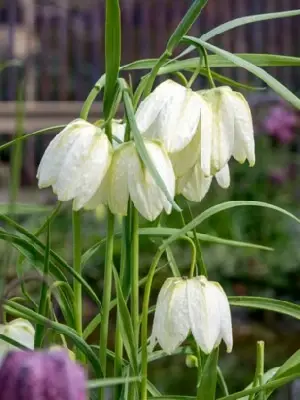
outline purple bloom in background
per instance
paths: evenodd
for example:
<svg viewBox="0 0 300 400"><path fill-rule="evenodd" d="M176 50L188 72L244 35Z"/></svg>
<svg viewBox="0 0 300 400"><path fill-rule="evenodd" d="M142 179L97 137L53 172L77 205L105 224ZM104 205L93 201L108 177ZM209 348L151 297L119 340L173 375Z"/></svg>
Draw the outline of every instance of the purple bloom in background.
<svg viewBox="0 0 300 400"><path fill-rule="evenodd" d="M71 361L66 352L62 351L40 352L16 351L9 353L5 359L0 370L0 400L86 400L85 377L84 370L78 365Z"/></svg>
<svg viewBox="0 0 300 400"><path fill-rule="evenodd" d="M283 105L277 105L272 108L267 116L263 121L263 125L268 134L277 138L280 142L284 143L288 143L293 140L294 136L293 128L297 125L297 118L294 112L285 108Z"/></svg>

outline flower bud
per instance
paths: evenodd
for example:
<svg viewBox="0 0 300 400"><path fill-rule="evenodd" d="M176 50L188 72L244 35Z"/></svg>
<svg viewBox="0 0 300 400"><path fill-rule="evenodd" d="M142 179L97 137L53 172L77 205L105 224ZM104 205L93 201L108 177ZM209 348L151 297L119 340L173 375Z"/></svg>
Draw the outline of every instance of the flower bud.
<svg viewBox="0 0 300 400"><path fill-rule="evenodd" d="M164 351L170 354L185 340L190 330L200 348L207 354L220 344L222 338L226 344L228 352L231 352L233 346L231 315L228 300L221 286L216 282L210 282L203 276L199 276L191 279L173 278L167 279L162 288L158 297L154 319L152 334L150 340L150 347L154 347L157 341Z"/></svg>
<svg viewBox="0 0 300 400"><path fill-rule="evenodd" d="M34 342L35 330L32 324L28 321L22 318L18 318L6 324L0 326L0 333L13 340L17 342L28 349L33 350L34 348ZM6 354L10 351L18 348L2 339L0 339L0 361L1 363Z"/></svg>
<svg viewBox="0 0 300 400"><path fill-rule="evenodd" d="M8 354L4 361L0 371L0 400L59 400L86 400L85 377L83 369L72 361L65 352L61 351L57 352L24 352L16 351Z"/></svg>
<svg viewBox="0 0 300 400"><path fill-rule="evenodd" d="M64 201L73 200L73 209L78 210L84 206L93 196L100 186L110 165L112 151L110 142L102 129L81 119L76 119L70 123L51 141L44 154L41 161L37 172L38 184L40 188L52 186L54 192L60 201Z"/></svg>

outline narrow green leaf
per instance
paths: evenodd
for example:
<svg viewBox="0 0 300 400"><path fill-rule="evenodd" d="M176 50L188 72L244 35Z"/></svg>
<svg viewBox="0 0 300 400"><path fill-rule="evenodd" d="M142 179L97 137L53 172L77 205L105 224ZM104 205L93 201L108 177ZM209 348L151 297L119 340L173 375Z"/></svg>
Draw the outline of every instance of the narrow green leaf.
<svg viewBox="0 0 300 400"><path fill-rule="evenodd" d="M40 294L38 312L41 315L46 316L47 308L47 294L48 284L44 279L41 286ZM43 278L47 279L49 272L50 250L50 224L48 224L46 246L44 255ZM45 327L42 325L38 325L36 328L34 342L34 348L40 348L41 346Z"/></svg>
<svg viewBox="0 0 300 400"><path fill-rule="evenodd" d="M200 14L202 10L205 6L208 0L194 0L188 11L178 25L174 32L171 36L167 44L166 48L168 52L172 53L174 49L178 44L182 38L189 30Z"/></svg>
<svg viewBox="0 0 300 400"><path fill-rule="evenodd" d="M124 384L131 382L136 382L140 381L140 377L136 376L137 377L116 377L93 380L88 381L87 386L89 390L102 387L109 387L117 385Z"/></svg>
<svg viewBox="0 0 300 400"><path fill-rule="evenodd" d="M180 229L165 241L164 241L162 246L160 246L161 250L166 249L167 245L168 246L179 237L186 234L195 228L208 218L220 212L231 208L243 206L255 206L267 208L275 210L283 214L288 216L299 223L300 223L300 219L299 219L291 213L281 208L271 204L263 202L253 201L230 201L228 202L221 203L206 210L195 218L181 229Z"/></svg>
<svg viewBox="0 0 300 400"><path fill-rule="evenodd" d="M296 96L287 88L268 73L261 68L229 52L212 45L202 40L190 37L186 37L186 40L195 44L195 45L200 44L208 50L225 58L232 62L238 66L243 68L254 74L256 76L261 79L271 88L278 94L297 108L300 108L300 99Z"/></svg>
<svg viewBox="0 0 300 400"><path fill-rule="evenodd" d="M201 40L207 41L216 36L223 33L240 26L245 26L246 24L275 19L282 18L291 17L300 15L300 9L292 10L280 12L276 12L247 16L235 19L222 24L206 33L201 36Z"/></svg>
<svg viewBox="0 0 300 400"><path fill-rule="evenodd" d="M277 368L277 370L275 374L274 373L270 380L269 378L269 382L271 382L280 378L287 377L291 375L300 374L300 350L298 350L279 368ZM273 392L273 390L269 390L266 394L266 399L268 399Z"/></svg>
<svg viewBox="0 0 300 400"><path fill-rule="evenodd" d="M30 350L27 347L15 340L3 334L0 334L0 341L3 341L13 346L14 346L19 349L24 350ZM1 345L2 347L2 342Z"/></svg>
<svg viewBox="0 0 300 400"><path fill-rule="evenodd" d="M123 92L123 98L127 116L134 139L135 144L139 155L147 168L151 174L157 184L166 196L168 200L173 206L177 211L182 211L169 193L167 188L159 173L156 169L149 155L145 146L144 141L138 129L135 118L134 114L134 110L132 102L124 81L120 79L120 85Z"/></svg>
<svg viewBox="0 0 300 400"><path fill-rule="evenodd" d="M56 125L58 126L54 126L47 128L42 129L34 132L30 134L23 135L0 146L0 151L1 151L9 147L19 141L22 141L34 136L41 134L51 133L52 131L61 130L67 125Z"/></svg>
<svg viewBox="0 0 300 400"><path fill-rule="evenodd" d="M197 238L204 242L206 242L237 247L243 247L256 249L268 251L274 251L273 248L248 242L236 241L230 239L226 239L211 235L205 234L197 233ZM167 237L175 234L180 230L175 228L159 227L152 227L148 228L139 228L139 234L141 235L152 236ZM187 232L186 235L193 238L193 232Z"/></svg>
<svg viewBox="0 0 300 400"><path fill-rule="evenodd" d="M14 214L17 215L27 215L48 213L51 209L51 207L50 206L46 206L33 204L29 204L15 203L14 206ZM11 205L8 203L4 203L0 204L0 213L3 214L9 214L10 212Z"/></svg>
<svg viewBox="0 0 300 400"><path fill-rule="evenodd" d="M273 67L277 66L286 67L300 66L300 57L295 57L282 55L272 54L242 53L234 53L234 55L252 63L257 66L264 67ZM194 70L199 64L199 57L182 60L173 60L158 70L158 75L161 75L183 70ZM220 55L213 54L208 56L208 61L211 68L237 67L236 64ZM122 70L136 70L151 69L156 63L157 59L147 59L143 60L139 60L123 66Z"/></svg>
<svg viewBox="0 0 300 400"><path fill-rule="evenodd" d="M106 4L105 27L105 62L106 80L104 92L104 114L107 119L110 112L117 86L117 80L119 71L121 54L121 23L119 1L117 0L108 0L104 3Z"/></svg>
<svg viewBox="0 0 300 400"><path fill-rule="evenodd" d="M128 310L123 294L120 281L115 267L113 270L117 296L118 313L120 320L120 324L125 348L132 367L135 374L137 375L138 371L137 354L137 350L135 347L135 342L133 328L129 311Z"/></svg>
<svg viewBox="0 0 300 400"><path fill-rule="evenodd" d="M4 304L4 308L7 313L15 316L24 318L34 323L43 325L54 330L59 333L64 335L70 338L79 349L85 354L87 358L90 362L98 376L102 375L100 364L98 358L94 353L90 346L80 337L77 335L76 331L65 325L51 320L33 311L22 305L10 300L5 300Z"/></svg>
<svg viewBox="0 0 300 400"><path fill-rule="evenodd" d="M237 27L239 26L243 26L247 24L252 23L279 18L289 17L296 16L300 14L300 10L292 10L288 11L269 13L247 16L235 19L222 24L201 36L200 39L207 41L215 36ZM180 53L176 58L177 59L181 58L188 54L194 50L194 46L190 46Z"/></svg>
<svg viewBox="0 0 300 400"><path fill-rule="evenodd" d="M288 315L297 319L300 319L300 306L296 304L290 302L284 301L268 298L259 297L235 296L229 296L229 301L232 306L239 306L249 308L262 309L271 311L283 314Z"/></svg>
<svg viewBox="0 0 300 400"><path fill-rule="evenodd" d="M265 373L264 374L262 378L262 383L264 384L270 381L273 376L274 376L276 372L276 371L280 368L276 367L269 370ZM239 399L241 400L249 400L249 397L251 396L244 396ZM251 382L245 389L245 390L253 387L253 382Z"/></svg>
<svg viewBox="0 0 300 400"><path fill-rule="evenodd" d="M82 256L81 262L82 266L83 267L93 255L97 252L100 247L106 243L106 237L99 242L96 243L91 247L87 250L85 252Z"/></svg>
<svg viewBox="0 0 300 400"><path fill-rule="evenodd" d="M200 385L197 390L197 397L200 399L215 400L215 396L217 380L217 370L218 360L219 348L217 348L211 352L207 358L202 373L201 378Z"/></svg>

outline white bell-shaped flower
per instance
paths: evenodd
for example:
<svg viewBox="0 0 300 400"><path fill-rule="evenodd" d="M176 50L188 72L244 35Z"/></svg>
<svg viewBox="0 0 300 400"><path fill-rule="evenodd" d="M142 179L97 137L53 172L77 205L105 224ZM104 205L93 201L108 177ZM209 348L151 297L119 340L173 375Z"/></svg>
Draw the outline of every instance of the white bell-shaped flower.
<svg viewBox="0 0 300 400"><path fill-rule="evenodd" d="M102 186L87 205L87 208L93 208L102 203L108 203L111 212L115 214L126 215L129 197L130 197L136 208L144 218L151 221L157 218L162 211L171 212L172 206L140 158L136 149L134 142L130 141L118 146L114 152L110 168L103 182ZM145 140L145 147L156 169L164 182L171 197L173 198L175 193L175 178L171 162L166 152L161 144L155 141Z"/></svg>
<svg viewBox="0 0 300 400"><path fill-rule="evenodd" d="M231 314L228 299L221 286L216 282L209 281L203 276L199 276L191 279L175 278L170 278L166 280L159 294L156 307L150 344L151 349L158 342L164 351L169 354L173 352L186 338L190 330L199 346L207 355L217 347L223 339L227 347L227 352L231 352L233 344Z"/></svg>
<svg viewBox="0 0 300 400"><path fill-rule="evenodd" d="M64 201L73 200L73 209L78 210L84 206L93 196L101 184L110 165L112 154L112 147L107 137L102 129L81 119L76 119L69 124L51 141L44 154L40 163L37 174L39 188L52 187L54 192L60 201Z"/></svg>
<svg viewBox="0 0 300 400"><path fill-rule="evenodd" d="M141 133L147 138L160 140L163 144L168 153L177 153L184 149L191 141L196 134L200 119L200 114L204 119L208 107L206 103L199 94L171 80L167 80L162 83L144 100L140 104L136 112L136 119L137 125ZM203 117L201 112L203 108Z"/></svg>
<svg viewBox="0 0 300 400"><path fill-rule="evenodd" d="M32 324L28 321L22 318L18 318L6 324L0 325L0 333L13 340L17 342L21 345L27 348L27 349L34 350L34 342L35 330ZM19 349L19 348L9 343L2 339L0 339L0 365L7 352Z"/></svg>
<svg viewBox="0 0 300 400"><path fill-rule="evenodd" d="M121 121L116 120L112 120L112 125L111 123L112 129L113 141L112 139L113 148L117 148L118 146L124 142L126 124L119 122Z"/></svg>
<svg viewBox="0 0 300 400"><path fill-rule="evenodd" d="M181 194L188 200L196 202L200 202L207 194L212 182L213 176L205 176L201 167L201 163L197 162L193 168L189 170L186 174L177 180L176 189L177 194ZM230 185L230 173L228 164L226 164L220 171L215 174L215 177L220 187L227 189Z"/></svg>
<svg viewBox="0 0 300 400"><path fill-rule="evenodd" d="M206 176L213 175L222 169L232 156L238 161L243 163L247 158L251 167L255 162L255 150L253 126L251 112L247 102L241 93L235 92L229 87L224 86L208 90L204 90L199 92L202 96L211 106L213 115L212 124L212 128L207 134L211 133L211 146L206 149L203 148L203 153L206 152L206 159L202 161L202 170Z"/></svg>

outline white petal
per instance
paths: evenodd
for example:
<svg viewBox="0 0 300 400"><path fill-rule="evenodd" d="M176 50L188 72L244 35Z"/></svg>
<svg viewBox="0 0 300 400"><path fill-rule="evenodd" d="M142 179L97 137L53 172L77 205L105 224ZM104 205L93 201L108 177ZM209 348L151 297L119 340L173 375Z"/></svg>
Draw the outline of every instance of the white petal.
<svg viewBox="0 0 300 400"><path fill-rule="evenodd" d="M194 136L199 122L201 106L203 101L199 95L191 90L184 87L170 80L168 80L156 88L153 93L144 100L138 109L136 115L137 123L138 127L145 137L152 139L159 139L163 144L169 153L177 152L183 150L190 142Z"/></svg>
<svg viewBox="0 0 300 400"><path fill-rule="evenodd" d="M110 169L109 169L103 179L99 187L92 197L90 199L84 206L85 210L91 210L96 208L101 205L105 205L109 202L108 201L110 182ZM73 204L73 208L76 207L76 199L75 197Z"/></svg>
<svg viewBox="0 0 300 400"><path fill-rule="evenodd" d="M205 277L196 277L187 281L187 291L189 315L190 324L192 333L197 343L206 354L210 353L214 348L219 336L221 327L220 324L219 297L215 294L219 291L214 286L207 281Z"/></svg>
<svg viewBox="0 0 300 400"><path fill-rule="evenodd" d="M225 189L229 187L230 185L230 172L228 164L227 164L218 172L217 172L215 176L219 186Z"/></svg>
<svg viewBox="0 0 300 400"><path fill-rule="evenodd" d="M128 171L128 184L130 196L135 206L144 218L151 221L157 218L164 208L167 213L171 213L172 206L167 199L163 192L156 183L154 179L148 170L144 165L136 153L135 157L131 157L130 164ZM173 198L175 193L175 178L171 162L161 145L157 143L149 141L145 141L145 145L149 155L156 169L164 182L171 197Z"/></svg>
<svg viewBox="0 0 300 400"><path fill-rule="evenodd" d="M136 157L136 153L135 148L132 142L121 144L114 152L109 173L109 191L108 202L111 212L122 215L127 215L127 209L129 197L128 182L128 172L131 167L132 159Z"/></svg>
<svg viewBox="0 0 300 400"><path fill-rule="evenodd" d="M254 132L252 118L250 109L248 104L246 100L242 94L237 92L232 92L232 96L231 99L233 106L235 121L235 129L234 146L233 155L236 160L243 163L247 157L248 160L251 167L255 164L255 149Z"/></svg>
<svg viewBox="0 0 300 400"><path fill-rule="evenodd" d="M7 324L1 326L1 333L5 335L19 343L32 351L34 348L34 341L35 331L33 325L29 321L19 318L14 320ZM1 356L5 352L16 348L16 347L0 339L0 350Z"/></svg>
<svg viewBox="0 0 300 400"><path fill-rule="evenodd" d="M126 125L113 120L112 123L112 135L118 139L122 142L124 142L125 133ZM113 147L116 148L121 144L119 143L113 139Z"/></svg>
<svg viewBox="0 0 300 400"><path fill-rule="evenodd" d="M162 108L167 101L169 96L176 84L171 80L167 80L162 83L148 96L141 102L135 114L137 126L141 133L147 133L148 137L152 137L151 130L151 126L157 117Z"/></svg>
<svg viewBox="0 0 300 400"><path fill-rule="evenodd" d="M222 169L229 160L233 152L234 140L234 112L230 98L231 92L226 89L228 88L216 88L208 91L203 94L204 98L211 104L213 115L212 137L211 152L211 171L213 174Z"/></svg>
<svg viewBox="0 0 300 400"><path fill-rule="evenodd" d="M210 282L215 285L218 291L219 308L220 312L221 328L220 333L221 331L221 336L225 343L227 347L227 352L231 352L232 350L233 345L232 324L231 313L229 304L228 299L224 291L220 285L216 282Z"/></svg>
<svg viewBox="0 0 300 400"><path fill-rule="evenodd" d="M204 198L208 191L210 187L212 181L212 177L206 177L201 169L199 161L189 172L177 181L177 193L181 193L184 197L191 201L199 202Z"/></svg>
<svg viewBox="0 0 300 400"><path fill-rule="evenodd" d="M75 201L73 203L73 209L78 210L84 206L94 195L101 184L109 168L112 156L112 150L111 145L106 135L103 133L94 137L88 158L78 173L77 178L80 183Z"/></svg>
<svg viewBox="0 0 300 400"><path fill-rule="evenodd" d="M91 125L85 121L80 119L76 119L69 124L58 134L54 138L47 147L39 165L37 173L38 183L39 188L47 187L51 185L55 182L65 158L67 154L77 138L82 132L82 131Z"/></svg>
<svg viewBox="0 0 300 400"><path fill-rule="evenodd" d="M211 106L203 98L203 103L201 109L200 123L199 127L201 134L201 150L200 154L201 168L205 176L211 176L211 165L212 145L213 123L213 118L214 118Z"/></svg>
<svg viewBox="0 0 300 400"><path fill-rule="evenodd" d="M163 286L158 298L154 320L152 338L152 343L155 336L162 349L169 354L173 352L186 338L190 328L189 323L186 290L187 285L185 280L178 278L169 278Z"/></svg>
<svg viewBox="0 0 300 400"><path fill-rule="evenodd" d="M177 178L181 177L187 173L196 163L200 156L201 133L199 128L190 143L182 150L178 152L169 153L170 160L171 160L175 175Z"/></svg>
<svg viewBox="0 0 300 400"><path fill-rule="evenodd" d="M85 164L89 159L91 151L97 142L95 134L95 130L90 129L81 133L77 138L73 145L69 150L65 157L56 181L53 185L53 191L57 194L58 200L63 201L71 200L80 194L81 180L81 173ZM97 128L101 132L99 128Z"/></svg>

